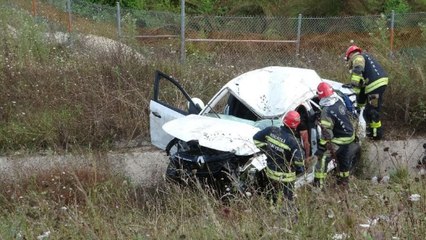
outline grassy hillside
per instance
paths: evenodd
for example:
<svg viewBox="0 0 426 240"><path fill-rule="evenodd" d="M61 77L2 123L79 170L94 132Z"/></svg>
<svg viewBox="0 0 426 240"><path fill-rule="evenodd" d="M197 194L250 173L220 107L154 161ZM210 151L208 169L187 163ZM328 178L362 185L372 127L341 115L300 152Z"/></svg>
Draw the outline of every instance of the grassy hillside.
<svg viewBox="0 0 426 240"><path fill-rule="evenodd" d="M264 56L253 47L247 48L255 57L239 58L237 63L233 57L239 55L226 56L227 53L234 51L204 52L203 48L193 48L189 45L187 63L182 65L158 53L151 54L164 47L167 52L168 45L161 45L157 48L154 42L144 44L139 48L147 61L141 63L137 56L122 54L120 48L112 51L85 47L85 41L75 37L73 41L63 44L46 41L46 33L50 31L50 24L31 17L27 12L8 7L2 8L0 27L2 34L0 41L0 91L1 114L0 125L0 147L2 152L21 149L41 149L68 150L74 146L84 146L94 148L109 148L114 141L148 137L148 106L152 91L154 73L157 68L178 78L190 94L199 97L206 101L226 82L237 75L252 69L265 66L265 60L269 55ZM424 133L424 129L426 109L426 80L424 75L426 63L426 58L407 54L394 59L388 58L386 48L378 36L374 52L389 72L391 83L386 93L384 111L384 124L389 138ZM332 79L347 79L347 70L343 61L330 52L313 49L299 58L284 58L278 62L266 63L311 68L317 70L322 77Z"/></svg>

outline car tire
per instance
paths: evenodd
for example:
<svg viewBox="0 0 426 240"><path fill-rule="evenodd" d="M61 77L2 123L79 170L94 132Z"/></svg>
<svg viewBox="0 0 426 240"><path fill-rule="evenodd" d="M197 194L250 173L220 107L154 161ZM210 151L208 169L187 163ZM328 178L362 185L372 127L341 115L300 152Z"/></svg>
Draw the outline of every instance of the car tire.
<svg viewBox="0 0 426 240"><path fill-rule="evenodd" d="M179 146L177 145L179 141L179 139L177 138L173 138L166 146L165 150L168 157L169 156L170 156L172 152L173 153L174 148L176 148L175 150L177 151Z"/></svg>

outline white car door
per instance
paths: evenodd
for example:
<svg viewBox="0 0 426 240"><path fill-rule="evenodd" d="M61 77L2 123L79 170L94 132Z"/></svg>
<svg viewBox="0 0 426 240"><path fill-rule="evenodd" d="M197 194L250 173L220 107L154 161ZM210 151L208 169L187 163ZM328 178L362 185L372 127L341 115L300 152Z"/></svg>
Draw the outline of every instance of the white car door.
<svg viewBox="0 0 426 240"><path fill-rule="evenodd" d="M157 70L155 77L154 86L154 95L150 102L150 136L152 145L164 150L169 142L174 138L168 134L163 130L162 126L166 123L174 119L190 114L188 110L188 103L193 106L195 105L189 96L179 83L178 81L167 75Z"/></svg>

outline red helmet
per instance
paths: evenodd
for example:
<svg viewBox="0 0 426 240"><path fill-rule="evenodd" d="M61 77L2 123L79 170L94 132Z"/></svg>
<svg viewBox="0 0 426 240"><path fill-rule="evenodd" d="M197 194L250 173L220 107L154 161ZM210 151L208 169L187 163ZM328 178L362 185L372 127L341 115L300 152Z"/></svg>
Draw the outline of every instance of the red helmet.
<svg viewBox="0 0 426 240"><path fill-rule="evenodd" d="M333 88L327 83L326 82L322 82L318 85L317 90L317 94L319 98L320 99L325 98L331 96L334 92Z"/></svg>
<svg viewBox="0 0 426 240"><path fill-rule="evenodd" d="M297 128L300 123L300 114L296 111L292 110L292 111L287 112L283 119L283 124L288 127L295 129Z"/></svg>
<svg viewBox="0 0 426 240"><path fill-rule="evenodd" d="M354 53L352 52L357 52L361 53L362 49L355 45L351 45L347 50L345 54L345 60L348 61L349 59L350 54Z"/></svg>

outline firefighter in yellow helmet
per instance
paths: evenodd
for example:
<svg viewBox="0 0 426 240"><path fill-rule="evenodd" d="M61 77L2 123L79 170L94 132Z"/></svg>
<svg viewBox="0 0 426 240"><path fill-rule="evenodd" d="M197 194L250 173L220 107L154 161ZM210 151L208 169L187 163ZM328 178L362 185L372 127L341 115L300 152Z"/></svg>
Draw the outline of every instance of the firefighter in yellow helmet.
<svg viewBox="0 0 426 240"><path fill-rule="evenodd" d="M383 68L370 54L363 51L357 45L351 45L347 50L345 54L345 60L348 62L351 75L351 83L357 96L357 105L358 109L365 106L364 115L367 125L367 136L375 140L380 140L383 136L383 132L381 118L380 114L383 101L383 95L388 84L388 76Z"/></svg>

